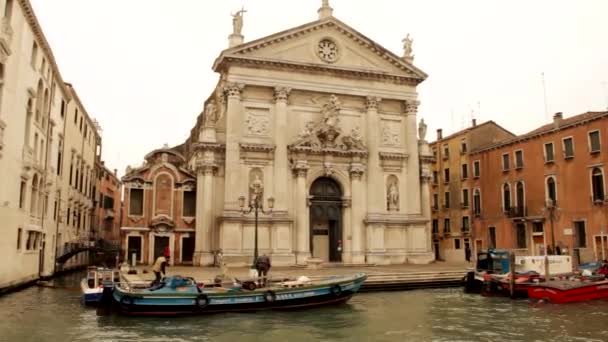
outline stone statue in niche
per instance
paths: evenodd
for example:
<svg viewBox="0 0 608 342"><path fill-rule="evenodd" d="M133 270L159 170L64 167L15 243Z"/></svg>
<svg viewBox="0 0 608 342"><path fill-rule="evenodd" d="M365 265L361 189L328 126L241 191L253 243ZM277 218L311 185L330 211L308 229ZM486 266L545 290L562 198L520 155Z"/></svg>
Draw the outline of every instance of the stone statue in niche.
<svg viewBox="0 0 608 342"><path fill-rule="evenodd" d="M398 211L399 209L399 192L397 186L395 182L393 182L389 187L387 195L387 207L388 211Z"/></svg>
<svg viewBox="0 0 608 342"><path fill-rule="evenodd" d="M423 118L420 119L418 130L419 136L419 140L424 141L425 141L425 139L427 131L427 126L425 123Z"/></svg>
<svg viewBox="0 0 608 342"><path fill-rule="evenodd" d="M261 198L263 194L263 182L259 173L255 173L254 178L251 182L250 187L250 204L253 205L253 201L257 198L259 197Z"/></svg>
<svg viewBox="0 0 608 342"><path fill-rule="evenodd" d="M209 127L213 127L216 123L218 118L217 115L217 108L215 102L215 100L210 100L205 109L205 126Z"/></svg>

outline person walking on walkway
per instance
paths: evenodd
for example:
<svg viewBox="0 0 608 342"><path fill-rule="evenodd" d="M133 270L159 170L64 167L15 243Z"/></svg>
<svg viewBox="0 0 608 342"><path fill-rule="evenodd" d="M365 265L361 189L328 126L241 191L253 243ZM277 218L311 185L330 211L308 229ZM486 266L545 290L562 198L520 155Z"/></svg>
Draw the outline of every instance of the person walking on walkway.
<svg viewBox="0 0 608 342"><path fill-rule="evenodd" d="M166 272L166 267L168 262L168 258L165 258L167 257L160 255L156 260L152 268L153 271L155 275L154 285L160 283L161 277L161 272L163 277L165 276Z"/></svg>

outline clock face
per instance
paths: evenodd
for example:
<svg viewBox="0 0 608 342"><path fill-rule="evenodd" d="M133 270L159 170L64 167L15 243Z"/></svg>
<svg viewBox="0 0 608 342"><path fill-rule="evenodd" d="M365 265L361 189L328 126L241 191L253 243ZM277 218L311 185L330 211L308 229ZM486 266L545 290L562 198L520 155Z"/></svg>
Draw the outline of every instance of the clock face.
<svg viewBox="0 0 608 342"><path fill-rule="evenodd" d="M328 39L323 39L325 40L320 41L318 45L317 50L319 57L324 61L328 63L333 63L337 61L338 57L338 48L336 44L332 41Z"/></svg>

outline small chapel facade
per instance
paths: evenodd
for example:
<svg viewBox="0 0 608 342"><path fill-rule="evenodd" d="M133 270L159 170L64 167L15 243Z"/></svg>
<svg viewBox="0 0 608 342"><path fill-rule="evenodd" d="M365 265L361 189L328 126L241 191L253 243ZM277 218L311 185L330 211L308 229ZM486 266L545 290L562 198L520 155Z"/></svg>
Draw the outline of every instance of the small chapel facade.
<svg viewBox="0 0 608 342"><path fill-rule="evenodd" d="M433 260L430 228L429 172L433 157L424 138L427 128L422 121L417 127L418 104L416 87L428 76L413 65L412 39L404 39L404 56L397 56L334 17L327 0L319 10L319 20L246 43L241 32L243 27L243 10L233 17L234 31L229 38L230 47L221 53L212 67L219 74L218 84L207 100L185 144L155 152L158 154L142 167L129 170L124 179L126 205L128 203L129 189L155 186L150 176L136 176L143 172L153 173L150 165L158 163L157 171L163 168L171 169L172 160L180 162L175 170L166 170L176 182L172 191L189 184L195 194L195 215L192 221L181 221L173 226L160 223L152 227L149 222L141 226L126 212L126 223L122 230L152 243L151 237L143 238L147 234L157 234L159 224L163 225L163 233L173 237L188 231L188 236L194 238L193 263L200 266L214 264L214 253L221 250L224 260L230 265L250 265L255 248L256 223L259 254L271 256L273 265L306 264L312 258L333 263L368 264L428 263ZM250 208L255 203L262 204L256 222L255 210ZM175 223L175 215L164 218ZM123 241L130 249L128 237Z"/></svg>

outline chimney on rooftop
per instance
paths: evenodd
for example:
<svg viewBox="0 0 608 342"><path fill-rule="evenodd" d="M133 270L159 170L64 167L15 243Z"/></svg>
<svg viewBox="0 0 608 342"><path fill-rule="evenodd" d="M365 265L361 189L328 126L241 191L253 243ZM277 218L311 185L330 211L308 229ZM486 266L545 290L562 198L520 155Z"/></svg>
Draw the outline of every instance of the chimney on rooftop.
<svg viewBox="0 0 608 342"><path fill-rule="evenodd" d="M441 140L442 138L442 129L437 129L437 140Z"/></svg>
<svg viewBox="0 0 608 342"><path fill-rule="evenodd" d="M475 118L473 118L472 121L472 127L476 127L477 123Z"/></svg>
<svg viewBox="0 0 608 342"><path fill-rule="evenodd" d="M559 128L560 125L563 119L563 113L561 112L556 112L553 117L553 121L555 128Z"/></svg>

